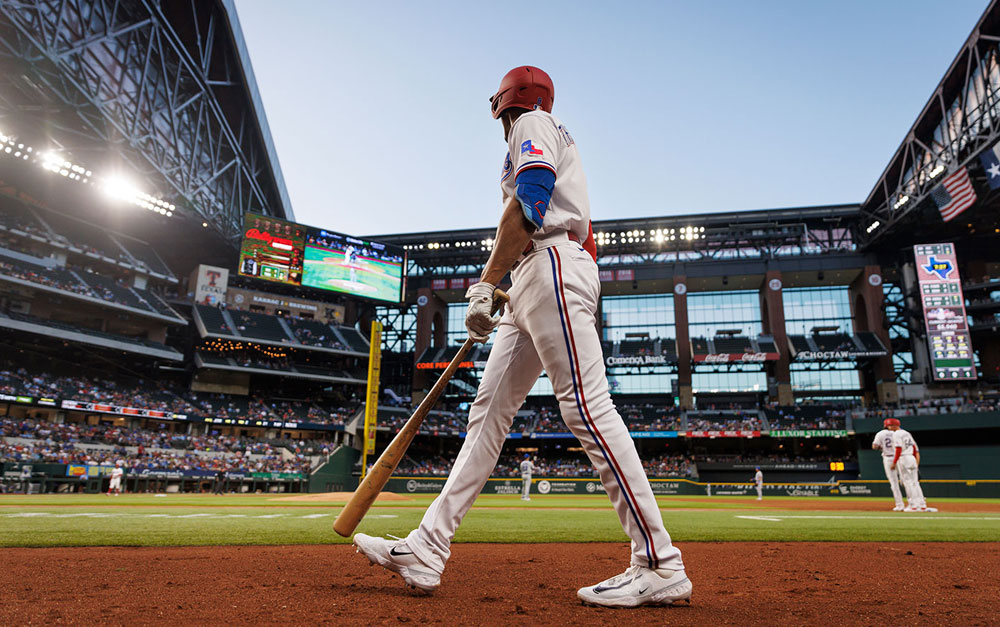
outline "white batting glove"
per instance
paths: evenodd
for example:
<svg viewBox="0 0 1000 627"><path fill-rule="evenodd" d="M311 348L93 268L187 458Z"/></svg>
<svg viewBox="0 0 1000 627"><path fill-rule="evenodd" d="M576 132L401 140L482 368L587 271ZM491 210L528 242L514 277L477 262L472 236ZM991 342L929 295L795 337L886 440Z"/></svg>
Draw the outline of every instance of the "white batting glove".
<svg viewBox="0 0 1000 627"><path fill-rule="evenodd" d="M490 334L499 324L503 311L502 307L495 316L491 314L493 303L493 294L496 287L483 281L469 287L465 295L469 302L465 323L470 338L475 342L486 342Z"/></svg>

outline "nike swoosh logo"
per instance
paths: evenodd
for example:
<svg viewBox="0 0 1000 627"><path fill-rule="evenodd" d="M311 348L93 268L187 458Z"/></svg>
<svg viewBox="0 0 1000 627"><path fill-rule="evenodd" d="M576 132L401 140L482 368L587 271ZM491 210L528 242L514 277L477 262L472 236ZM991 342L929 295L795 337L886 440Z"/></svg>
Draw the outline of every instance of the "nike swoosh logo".
<svg viewBox="0 0 1000 627"><path fill-rule="evenodd" d="M649 587L650 586L646 586L645 588L639 590L639 595L644 594L648 591Z"/></svg>
<svg viewBox="0 0 1000 627"><path fill-rule="evenodd" d="M630 580L615 586L604 587L598 586L593 587L593 593L599 594L602 592L621 588L632 583L634 579Z"/></svg>
<svg viewBox="0 0 1000 627"><path fill-rule="evenodd" d="M414 553L410 552L397 552L395 548L396 547L394 547L390 549L390 555L395 556L400 556L411 555Z"/></svg>

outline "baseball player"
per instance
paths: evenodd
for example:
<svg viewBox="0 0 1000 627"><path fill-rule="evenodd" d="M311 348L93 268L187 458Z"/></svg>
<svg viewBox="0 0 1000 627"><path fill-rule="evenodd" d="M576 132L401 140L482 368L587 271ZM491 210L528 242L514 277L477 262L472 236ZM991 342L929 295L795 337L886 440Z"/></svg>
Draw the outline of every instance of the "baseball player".
<svg viewBox="0 0 1000 627"><path fill-rule="evenodd" d="M762 500L763 482L763 475L761 470L758 465L754 477L754 481L756 489L758 501Z"/></svg>
<svg viewBox="0 0 1000 627"><path fill-rule="evenodd" d="M521 66L506 74L491 101L493 118L501 120L508 149L501 176L504 205L491 255L478 283L468 289L467 331L474 341L486 341L493 330L499 328L469 415L467 435L443 490L427 510L418 528L397 542L357 533L353 543L373 562L399 573L406 583L429 592L437 588L450 554L450 544L457 528L492 472L515 414L544 369L550 379L565 424L580 441L593 464L631 542L631 564L623 573L577 591L584 603L617 607L632 607L690 600L692 585L686 575L679 550L672 545L634 444L610 397L595 317L601 293L585 178L576 144L564 124L551 113L555 90L549 76L537 67ZM503 316L491 316L494 290L509 270L511 274L510 303Z"/></svg>
<svg viewBox="0 0 1000 627"><path fill-rule="evenodd" d="M109 497L114 492L116 496L121 494L122 490L121 486L124 473L123 466L123 461L119 460L112 471L109 487L107 494Z"/></svg>
<svg viewBox="0 0 1000 627"><path fill-rule="evenodd" d="M903 511L908 512L936 512L936 509L927 507L919 482L918 469L920 461L920 454L914 439L910 433L900 428L898 424L888 427L893 433L894 456L891 467L892 471L898 469L901 481L906 492L907 506Z"/></svg>
<svg viewBox="0 0 1000 627"><path fill-rule="evenodd" d="M888 480L894 501L893 511L904 511L903 499L899 484L899 470L892 468L895 452L895 447L893 443L893 432L890 427L900 428L900 420L893 418L888 418L884 420L884 428L877 433L872 444L872 449L881 451L883 467Z"/></svg>
<svg viewBox="0 0 1000 627"><path fill-rule="evenodd" d="M525 501L530 501L530 489L532 481L532 474L539 471L531 459L529 454L525 454L523 460L520 464L521 475L523 486L521 499Z"/></svg>
<svg viewBox="0 0 1000 627"><path fill-rule="evenodd" d="M356 257L357 253L355 247L349 244L346 248L344 253L345 259L343 264L349 266L350 277L349 281L356 284Z"/></svg>

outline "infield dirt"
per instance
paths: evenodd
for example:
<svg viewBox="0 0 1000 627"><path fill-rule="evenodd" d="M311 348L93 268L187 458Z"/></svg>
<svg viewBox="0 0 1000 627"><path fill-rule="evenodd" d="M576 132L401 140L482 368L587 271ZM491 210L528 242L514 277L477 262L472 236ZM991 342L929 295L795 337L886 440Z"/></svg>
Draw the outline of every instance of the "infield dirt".
<svg viewBox="0 0 1000 627"><path fill-rule="evenodd" d="M519 545L457 544L440 589L432 596L420 596L405 588L399 578L372 566L350 546L0 549L1 624L291 623L296 624L397 624L401 623L547 625L583 624L778 625L998 624L997 601L1000 596L1000 546L994 543L683 543L685 562L695 587L692 606L614 610L580 606L574 591L624 570L629 550L624 543Z"/></svg>

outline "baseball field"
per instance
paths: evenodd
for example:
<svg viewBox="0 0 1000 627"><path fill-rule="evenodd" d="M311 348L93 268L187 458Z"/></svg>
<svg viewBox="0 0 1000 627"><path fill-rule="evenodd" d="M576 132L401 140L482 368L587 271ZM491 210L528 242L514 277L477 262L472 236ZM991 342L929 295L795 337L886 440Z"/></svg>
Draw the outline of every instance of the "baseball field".
<svg viewBox="0 0 1000 627"><path fill-rule="evenodd" d="M937 499L937 514L892 513L886 499L836 498L658 497L666 525L683 552L695 589L692 606L625 611L583 607L576 602L575 589L624 570L629 553L621 527L605 496L539 496L527 503L512 495L482 495L461 526L441 588L432 596L419 596L354 552L348 541L333 533L330 525L348 495L224 496L172 495L0 495L0 585L5 601L0 607L0 625L39 622L97 623L230 621L356 624L411 622L533 624L630 622L665 624L813 624L821 622L990 624L999 620L995 600L1000 597L1000 499ZM357 529L366 533L404 535L417 524L431 496L386 494Z"/></svg>
<svg viewBox="0 0 1000 627"><path fill-rule="evenodd" d="M353 263L349 263L343 251L326 249L308 244L305 248L305 261L302 282L305 286L334 290L382 300L398 301L402 279L402 264L393 263L357 255Z"/></svg>

